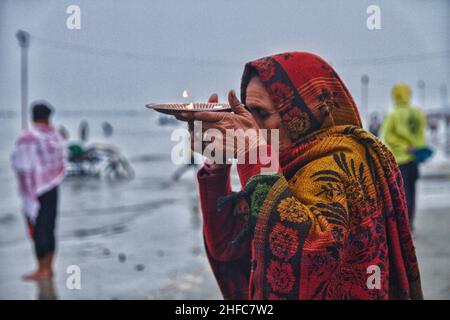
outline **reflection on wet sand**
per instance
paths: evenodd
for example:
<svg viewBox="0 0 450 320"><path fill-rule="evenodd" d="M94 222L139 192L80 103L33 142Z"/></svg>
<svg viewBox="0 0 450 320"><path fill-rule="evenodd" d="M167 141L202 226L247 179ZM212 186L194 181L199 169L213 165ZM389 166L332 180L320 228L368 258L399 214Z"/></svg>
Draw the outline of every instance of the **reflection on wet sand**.
<svg viewBox="0 0 450 320"><path fill-rule="evenodd" d="M47 279L45 280L41 280L36 282L37 290L37 300L56 300L58 299L57 292L56 292L54 284L53 279Z"/></svg>
<svg viewBox="0 0 450 320"><path fill-rule="evenodd" d="M199 230L201 226L201 217L199 205L199 197L197 192L192 192L192 186L187 186L188 190L190 188L189 200L189 204L190 218L191 216L190 222L193 230Z"/></svg>

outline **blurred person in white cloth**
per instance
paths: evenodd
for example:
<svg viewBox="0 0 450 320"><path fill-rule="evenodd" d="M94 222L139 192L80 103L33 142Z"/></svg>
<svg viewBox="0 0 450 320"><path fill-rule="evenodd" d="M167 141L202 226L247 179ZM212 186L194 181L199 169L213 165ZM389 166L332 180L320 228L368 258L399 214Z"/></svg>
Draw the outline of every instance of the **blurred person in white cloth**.
<svg viewBox="0 0 450 320"><path fill-rule="evenodd" d="M16 143L11 156L12 166L17 176L22 207L29 229L30 236L34 243L34 249L38 264L37 270L23 276L23 280L36 281L53 278L52 264L56 246L55 229L58 200L58 187L64 178L66 155L66 146L63 138L51 124L50 119L54 109L47 101L39 101L32 104L32 125L30 129L23 130Z"/></svg>

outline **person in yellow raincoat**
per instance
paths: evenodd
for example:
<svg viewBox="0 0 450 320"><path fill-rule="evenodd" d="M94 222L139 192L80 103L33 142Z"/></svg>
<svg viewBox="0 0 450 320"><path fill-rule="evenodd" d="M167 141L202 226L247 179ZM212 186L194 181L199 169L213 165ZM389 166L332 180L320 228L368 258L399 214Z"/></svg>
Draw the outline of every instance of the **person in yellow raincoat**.
<svg viewBox="0 0 450 320"><path fill-rule="evenodd" d="M394 86L392 90L392 98L394 103L394 107L386 117L382 126L382 135L384 140L392 152L400 168L403 180L408 209L408 215L411 229L413 229L413 225L415 209L415 187L418 176L418 156L417 151L426 148L425 130L426 128L426 117L419 108L411 106L410 102L411 98L411 88L407 85L402 83Z"/></svg>

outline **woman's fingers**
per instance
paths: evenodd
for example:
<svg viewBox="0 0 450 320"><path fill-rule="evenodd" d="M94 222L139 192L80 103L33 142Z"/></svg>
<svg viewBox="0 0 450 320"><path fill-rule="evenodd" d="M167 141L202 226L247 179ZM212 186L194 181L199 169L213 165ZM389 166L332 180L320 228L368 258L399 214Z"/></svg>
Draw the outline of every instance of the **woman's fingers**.
<svg viewBox="0 0 450 320"><path fill-rule="evenodd" d="M184 121L188 121L186 122L192 121L194 120L194 116L192 112L182 112L178 114L176 114L174 115L177 120Z"/></svg>
<svg viewBox="0 0 450 320"><path fill-rule="evenodd" d="M196 120L208 122L217 122L222 120L226 117L227 113L223 112L206 112L200 111L202 112L193 112L193 119Z"/></svg>
<svg viewBox="0 0 450 320"><path fill-rule="evenodd" d="M218 101L218 95L217 93L213 93L208 100L209 103L217 103Z"/></svg>
<svg viewBox="0 0 450 320"><path fill-rule="evenodd" d="M238 99L234 90L231 90L228 95L228 100L231 107L234 113L239 114L245 114L248 112L245 108L244 104L241 103L239 99Z"/></svg>
<svg viewBox="0 0 450 320"><path fill-rule="evenodd" d="M208 122L217 122L223 120L228 114L221 112L194 112L194 119L203 121ZM235 91L231 90L228 95L228 100L231 108L234 113L237 114L243 115L248 113L244 106L237 97ZM210 98L209 102L217 102L218 98L217 94L213 94Z"/></svg>

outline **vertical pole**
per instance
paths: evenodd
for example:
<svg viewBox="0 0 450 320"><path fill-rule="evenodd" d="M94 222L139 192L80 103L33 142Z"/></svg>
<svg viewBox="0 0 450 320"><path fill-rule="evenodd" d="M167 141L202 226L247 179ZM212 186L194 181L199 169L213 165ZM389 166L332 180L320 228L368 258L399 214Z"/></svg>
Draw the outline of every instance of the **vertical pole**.
<svg viewBox="0 0 450 320"><path fill-rule="evenodd" d="M28 121L27 111L28 105L28 58L29 38L29 34L22 30L17 30L16 36L19 42L21 49L21 123L22 129L26 129Z"/></svg>
<svg viewBox="0 0 450 320"><path fill-rule="evenodd" d="M441 105L444 110L447 108L448 108L448 90L446 84L442 84L440 88L440 91Z"/></svg>
<svg viewBox="0 0 450 320"><path fill-rule="evenodd" d="M446 84L442 84L440 88L440 95L441 99L442 111L444 115L445 131L445 139L446 153L450 155L450 105L448 101L448 92Z"/></svg>
<svg viewBox="0 0 450 320"><path fill-rule="evenodd" d="M423 109L425 109L426 99L425 92L426 88L425 81L423 80L419 80L417 84L419 93L419 99L420 107Z"/></svg>
<svg viewBox="0 0 450 320"><path fill-rule="evenodd" d="M366 74L361 77L361 117L363 118L363 122L366 122L368 126L369 124L368 125L369 118L368 120L369 114L368 105L369 85L369 78Z"/></svg>
<svg viewBox="0 0 450 320"><path fill-rule="evenodd" d="M447 111L445 118L445 126L446 144L446 154L449 155L450 155L450 115Z"/></svg>

